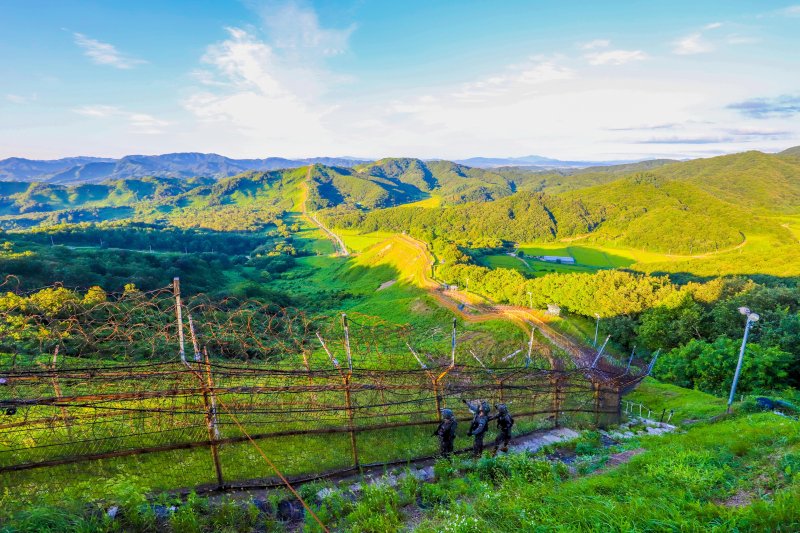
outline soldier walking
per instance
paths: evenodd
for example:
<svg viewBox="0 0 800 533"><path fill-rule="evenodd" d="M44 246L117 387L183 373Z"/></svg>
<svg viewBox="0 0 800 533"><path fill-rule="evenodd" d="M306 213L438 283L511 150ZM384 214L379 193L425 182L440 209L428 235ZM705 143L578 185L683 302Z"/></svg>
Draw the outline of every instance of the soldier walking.
<svg viewBox="0 0 800 533"><path fill-rule="evenodd" d="M508 452L508 448L511 437L511 430L514 424L514 419L510 414L506 405L502 403L496 406L498 413L488 418L491 420L497 420L498 435L495 440L493 456L497 454L500 448L504 452Z"/></svg>
<svg viewBox="0 0 800 533"><path fill-rule="evenodd" d="M439 438L440 455L444 457L451 457L454 451L454 441L456 434L457 422L451 409L441 409L442 420L433 435Z"/></svg>
<svg viewBox="0 0 800 533"><path fill-rule="evenodd" d="M474 437L473 448L473 455L476 459L481 456L484 448L484 438L485 434L488 429L488 416L490 409L488 402L484 401L475 406L464 400L464 402L468 407L474 416L468 435Z"/></svg>

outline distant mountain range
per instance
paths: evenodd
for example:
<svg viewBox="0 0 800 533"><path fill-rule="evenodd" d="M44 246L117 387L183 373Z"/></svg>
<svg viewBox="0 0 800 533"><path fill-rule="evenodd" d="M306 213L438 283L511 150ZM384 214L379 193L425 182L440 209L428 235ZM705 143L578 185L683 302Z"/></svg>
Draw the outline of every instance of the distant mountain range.
<svg viewBox="0 0 800 533"><path fill-rule="evenodd" d="M312 164L321 164L329 167L352 168L374 161L347 157L318 157L298 159L271 157L260 159L235 159L215 154L193 153L172 153L159 155L129 155L118 159L93 157L72 157L53 160L34 160L16 157L0 160L0 181L36 182L63 185L98 183L108 180L133 179L148 177L184 179L198 177L218 179L233 176L250 171L266 171L297 168ZM595 172L633 170L659 166L676 161L668 160L569 161L532 155L528 156L501 158L476 157L453 161L465 167L499 170L504 167L514 168L526 171L556 171L567 175L578 170ZM798 147L784 151L781 155L797 155ZM438 160L428 160L427 164L436 164Z"/></svg>
<svg viewBox="0 0 800 533"><path fill-rule="evenodd" d="M595 161L567 161L549 158L536 155L502 158L476 157L454 161L457 163L472 167L483 168L494 168L507 166L514 167L521 167L544 170L567 168L581 168L607 166L634 163L642 160Z"/></svg>
<svg viewBox="0 0 800 533"><path fill-rule="evenodd" d="M98 183L110 179L126 179L148 177L182 178L197 177L223 178L249 171L266 171L299 167L316 163L329 166L350 168L371 161L345 157L319 157L300 159L290 159L278 157L270 157L262 159L234 159L215 154L191 153L173 153L158 155L129 155L119 159L91 157L72 157L54 160L35 160L13 157L0 161L0 181L40 182L58 184ZM493 158L477 157L456 161L456 163L475 168L519 167L531 170L540 170L601 167L629 163L633 161L611 161L603 162L581 161L565 161L532 155L514 158Z"/></svg>
<svg viewBox="0 0 800 533"><path fill-rule="evenodd" d="M368 161L348 158L319 157L304 159L290 159L275 157L260 159L233 159L215 154L189 153L174 153L153 156L141 155L130 155L119 159L88 157L73 157L54 160L33 160L13 157L0 161L0 181L20 181L59 184L97 183L110 179L122 179L139 178L151 176L173 178L207 177L214 178L228 177L248 171L265 171L289 168L294 168L316 163L341 167L350 167Z"/></svg>

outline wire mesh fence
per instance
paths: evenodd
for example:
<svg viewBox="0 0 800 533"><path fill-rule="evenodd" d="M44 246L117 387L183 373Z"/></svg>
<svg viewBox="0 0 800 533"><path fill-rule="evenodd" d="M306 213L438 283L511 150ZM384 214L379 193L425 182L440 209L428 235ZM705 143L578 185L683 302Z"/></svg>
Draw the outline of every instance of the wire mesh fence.
<svg viewBox="0 0 800 533"><path fill-rule="evenodd" d="M460 401L478 399L507 404L522 431L567 423L604 424L620 415L620 392L643 378L646 369L636 366L610 372L596 368L549 368L535 352L533 339L513 357L462 351L454 325L427 336L368 317L308 317L299 312L253 302L194 300L183 304L173 288L148 294L134 293L88 301L53 287L45 296L7 294L0 312L5 347L0 363L0 489L32 494L66 484L90 483L122 474L144 477L153 489L269 484L273 474L252 448L254 440L287 475L302 477L427 456L435 452L436 440L430 437L443 407L453 408L463 421L472 417Z"/></svg>

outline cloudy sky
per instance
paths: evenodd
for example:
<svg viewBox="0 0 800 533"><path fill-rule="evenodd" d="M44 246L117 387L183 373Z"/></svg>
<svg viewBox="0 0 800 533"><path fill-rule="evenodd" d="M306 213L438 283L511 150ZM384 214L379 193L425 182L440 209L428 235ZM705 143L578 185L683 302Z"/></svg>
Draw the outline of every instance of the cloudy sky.
<svg viewBox="0 0 800 533"><path fill-rule="evenodd" d="M526 1L468 2L352 0L332 2L252 0L220 1L9 0L0 6L0 157L53 158L78 155L114 156L185 151L214 152L234 157L321 156L460 158L475 156L519 156L536 154L565 159L609 160L654 157L695 157L755 149L774 152L800 143L800 4L766 1L543 2Z"/></svg>

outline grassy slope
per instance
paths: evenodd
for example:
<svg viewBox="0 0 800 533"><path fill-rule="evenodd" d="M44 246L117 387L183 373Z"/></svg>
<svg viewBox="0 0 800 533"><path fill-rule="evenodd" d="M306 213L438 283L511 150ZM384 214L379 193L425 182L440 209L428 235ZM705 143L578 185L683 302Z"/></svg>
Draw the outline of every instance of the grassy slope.
<svg viewBox="0 0 800 533"><path fill-rule="evenodd" d="M679 530L730 531L734 529L795 531L800 524L800 509L795 505L800 493L800 482L795 475L786 475L782 464L797 461L800 444L796 423L766 413L730 419L715 424L695 426L686 432L659 437L644 437L636 444L647 451L632 458L630 462L606 473L559 482L530 483L518 478L510 480L494 491L484 490L481 497L454 502L449 511L441 509L418 531L435 531L446 523L450 513L477 517L474 530L501 530L562 529L606 531ZM752 506L738 507L733 502L747 502L756 501Z"/></svg>

